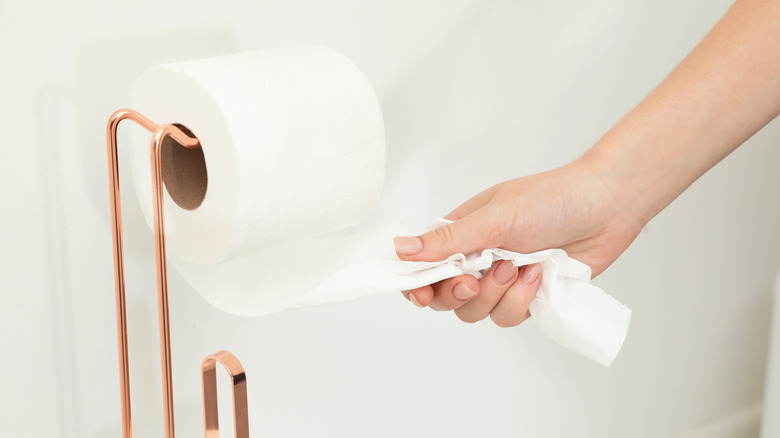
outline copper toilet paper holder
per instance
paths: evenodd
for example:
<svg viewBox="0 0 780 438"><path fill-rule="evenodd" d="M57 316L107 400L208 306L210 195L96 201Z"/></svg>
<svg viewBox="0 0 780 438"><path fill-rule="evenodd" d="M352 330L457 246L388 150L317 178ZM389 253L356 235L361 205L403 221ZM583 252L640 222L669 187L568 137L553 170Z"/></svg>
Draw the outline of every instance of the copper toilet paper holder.
<svg viewBox="0 0 780 438"><path fill-rule="evenodd" d="M174 438L174 419L167 278L167 270L164 227L163 204L162 146L164 138L169 137L188 149L201 147L199 140L173 124L157 125L139 113L129 109L121 109L112 114L108 121L107 132L109 182L115 281L122 427L123 438L132 438L126 308L121 217L121 206L117 141L117 129L120 122L125 119L133 121L152 133L151 152L154 227L158 299L165 437ZM224 366L231 377L233 397L235 438L249 438L246 375L240 362L231 352L221 351L205 358L201 364L205 431L205 438L219 438L216 368L218 362Z"/></svg>

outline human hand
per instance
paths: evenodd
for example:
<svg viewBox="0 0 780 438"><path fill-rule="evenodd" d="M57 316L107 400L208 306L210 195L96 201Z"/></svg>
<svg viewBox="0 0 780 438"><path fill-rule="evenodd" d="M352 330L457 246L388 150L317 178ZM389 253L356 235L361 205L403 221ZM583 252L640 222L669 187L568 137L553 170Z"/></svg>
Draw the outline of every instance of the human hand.
<svg viewBox="0 0 780 438"><path fill-rule="evenodd" d="M457 208L445 217L453 222L417 237L399 237L395 238L396 252L403 261L442 261L454 253L470 253L488 248L497 248L526 253L552 248L563 248L571 257L591 266L594 277L604 271L634 240L644 225L640 215L631 213L630 197L623 193L620 185L611 183L584 158L565 166L548 172L503 182L484 191ZM529 317L528 309L541 281L541 267L537 264L516 268L507 260L495 264L479 281L471 275L463 275L403 293L405 297L421 308L427 306L439 311L454 310L456 315L465 322L476 322L488 316L500 327L516 326Z"/></svg>
<svg viewBox="0 0 780 438"><path fill-rule="evenodd" d="M454 253L468 253L492 247L527 253L549 248L563 248L571 257L591 266L594 277L606 269L632 242L646 223L670 203L698 178L780 114L780 82L777 77L780 61L776 45L780 38L780 27L774 25L780 16L780 2L743 0L736 3L710 33L665 80L578 160L552 171L504 182L485 191L463 204L446 217L456 222L417 237L396 238L396 251L401 259L415 261L442 260ZM524 267L518 272L505 261L491 268L479 282L472 276L461 276L404 293L415 304L441 310L453 310L464 321L473 322L489 316L500 326L516 325L527 317L527 308L539 285L539 266Z"/></svg>

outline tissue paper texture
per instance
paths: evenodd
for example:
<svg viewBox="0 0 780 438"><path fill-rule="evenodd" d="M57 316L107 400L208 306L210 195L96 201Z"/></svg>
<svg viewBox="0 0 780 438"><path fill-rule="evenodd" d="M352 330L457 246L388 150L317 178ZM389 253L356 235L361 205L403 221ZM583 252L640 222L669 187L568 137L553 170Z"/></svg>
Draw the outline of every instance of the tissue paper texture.
<svg viewBox="0 0 780 438"><path fill-rule="evenodd" d="M381 294L413 289L462 274L470 274L479 278L497 260L511 260L516 267L541 262L543 270L542 282L529 310L533 319L546 334L566 348L609 367L619 352L628 331L631 310L590 282L591 271L588 266L568 257L562 249L552 249L529 254L522 254L500 249L489 249L469 255L456 254L443 261L431 262L401 262L395 254L392 237L410 234L399 224L372 227L358 232L338 236L294 242L270 247L249 256L218 264L204 270L192 265L174 264L200 293L214 306L229 312L249 316L255 316L294 308L336 303ZM305 266L305 275L292 275L289 266Z"/></svg>
<svg viewBox="0 0 780 438"><path fill-rule="evenodd" d="M181 209L165 194L165 228L170 261L188 283L212 305L228 312L252 317L292 308L339 302L382 293L412 289L465 273L479 276L497 260L510 260L517 266L541 262L544 277L529 312L545 333L566 347L608 366L614 360L626 335L631 311L590 283L590 269L556 249L524 255L494 248L468 255L457 254L443 261L430 263L398 261L391 239L402 232L399 224L357 228L377 203L384 176L384 127L377 99L367 80L347 58L329 49L308 46L261 51L159 66L145 73L137 83L134 107L157 123L179 123L190 129L201 141L209 176L205 200L194 212ZM132 143L130 151L137 196L151 228L152 217L149 135L139 135Z"/></svg>
<svg viewBox="0 0 780 438"><path fill-rule="evenodd" d="M377 99L367 79L348 58L331 49L313 46L301 46L244 53L157 66L141 75L135 87L134 108L157 123L179 123L190 129L201 141L207 167L208 187L204 201L196 211L179 209L166 192L165 209L167 248L181 263L209 264L237 258L278 241L313 237L358 224L370 213L378 199L384 178L385 148L383 119ZM130 153L137 194L148 223L152 224L152 210L149 144L148 134L141 132L131 143Z"/></svg>
<svg viewBox="0 0 780 438"><path fill-rule="evenodd" d="M296 306L307 306L349 300L376 294L414 289L462 274L469 274L479 278L495 261L508 260L518 267L541 262L543 274L539 289L529 308L532 318L546 334L566 348L608 366L614 361L625 339L630 322L631 310L590 282L591 270L588 266L567 256L566 252L560 249L551 249L528 254L523 254L495 248L472 254L456 254L443 261L431 262L414 262L398 261L389 235L383 235L381 241L367 241L361 249L356 250L354 260L365 260L338 271L318 285L298 302Z"/></svg>

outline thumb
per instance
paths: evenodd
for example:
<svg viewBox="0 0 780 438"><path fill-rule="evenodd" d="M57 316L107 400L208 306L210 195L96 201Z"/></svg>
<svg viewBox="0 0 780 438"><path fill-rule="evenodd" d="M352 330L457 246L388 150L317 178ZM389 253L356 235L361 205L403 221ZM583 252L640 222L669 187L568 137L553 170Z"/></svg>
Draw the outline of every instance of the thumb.
<svg viewBox="0 0 780 438"><path fill-rule="evenodd" d="M394 239L396 252L401 260L412 261L436 261L443 260L456 253L469 253L482 250L489 247L495 247L499 245L496 238L497 234L493 223L485 216L483 208L463 218L416 237L400 236Z"/></svg>

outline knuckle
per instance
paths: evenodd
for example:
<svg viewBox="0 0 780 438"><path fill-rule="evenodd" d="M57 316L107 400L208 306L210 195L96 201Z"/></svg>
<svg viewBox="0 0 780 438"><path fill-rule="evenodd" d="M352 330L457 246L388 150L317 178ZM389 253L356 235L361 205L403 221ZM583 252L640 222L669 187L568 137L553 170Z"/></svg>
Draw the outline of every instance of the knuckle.
<svg viewBox="0 0 780 438"><path fill-rule="evenodd" d="M486 317L484 316L480 317L476 315L471 314L465 314L461 312L456 311L455 313L458 318L462 321L466 323L473 324L482 320Z"/></svg>
<svg viewBox="0 0 780 438"><path fill-rule="evenodd" d="M450 310L440 303L433 301L427 306L430 308L435 311L440 311L438 312Z"/></svg>
<svg viewBox="0 0 780 438"><path fill-rule="evenodd" d="M506 230L511 228L503 226L497 225L487 227L483 230L483 234L486 240L490 246L500 246L506 239Z"/></svg>
<svg viewBox="0 0 780 438"><path fill-rule="evenodd" d="M453 243L454 237L451 225L447 224L449 225L442 226L433 230L434 234L444 245L448 245Z"/></svg>
<svg viewBox="0 0 780 438"><path fill-rule="evenodd" d="M502 328L507 328L516 325L513 320L505 315L501 314L495 314L491 313L490 317L494 324Z"/></svg>

